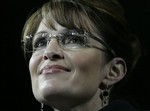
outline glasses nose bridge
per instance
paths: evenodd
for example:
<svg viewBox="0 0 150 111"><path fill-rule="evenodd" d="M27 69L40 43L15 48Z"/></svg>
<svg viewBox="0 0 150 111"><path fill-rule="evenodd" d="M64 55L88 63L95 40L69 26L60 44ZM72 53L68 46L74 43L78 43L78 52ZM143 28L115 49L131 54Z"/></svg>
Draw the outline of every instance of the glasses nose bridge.
<svg viewBox="0 0 150 111"><path fill-rule="evenodd" d="M49 37L47 38L47 48L46 49L49 47L55 47L56 45L58 45L57 47L61 48L60 42L59 42L60 40L58 35L49 34ZM56 39L56 40L52 41L53 39ZM52 43L51 43L52 42Z"/></svg>
<svg viewBox="0 0 150 111"><path fill-rule="evenodd" d="M47 46L51 41L52 39L56 39L59 45L59 37L57 35L49 34L48 38L47 39Z"/></svg>

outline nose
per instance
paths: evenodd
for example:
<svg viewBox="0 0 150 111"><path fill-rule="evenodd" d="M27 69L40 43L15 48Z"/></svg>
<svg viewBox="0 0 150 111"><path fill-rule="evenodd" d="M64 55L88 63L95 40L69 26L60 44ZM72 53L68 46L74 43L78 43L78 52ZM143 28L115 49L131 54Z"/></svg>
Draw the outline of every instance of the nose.
<svg viewBox="0 0 150 111"><path fill-rule="evenodd" d="M56 61L62 59L64 59L64 55L62 50L59 45L57 41L57 39L52 39L48 44L46 49L45 50L44 55L43 53L43 58L44 60L48 60L48 59L52 61Z"/></svg>

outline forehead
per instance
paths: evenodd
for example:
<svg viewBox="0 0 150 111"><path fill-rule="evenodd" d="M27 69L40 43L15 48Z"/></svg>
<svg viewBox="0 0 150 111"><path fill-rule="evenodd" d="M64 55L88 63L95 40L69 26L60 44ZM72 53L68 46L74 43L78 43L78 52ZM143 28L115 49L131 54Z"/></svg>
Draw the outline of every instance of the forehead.
<svg viewBox="0 0 150 111"><path fill-rule="evenodd" d="M36 32L37 33L44 31L45 32L50 33L54 35L56 35L62 32L64 32L68 30L68 29L71 30L74 28L70 29L68 28L63 26L58 23L53 19L53 24L55 28L49 27L49 25L47 25L48 22L46 18L44 18L40 23L38 28ZM86 31L89 33L93 35L95 35L93 36L100 38L98 37L103 38L101 37L100 36L98 33L93 33ZM79 28L79 30L84 30L87 31L85 29Z"/></svg>
<svg viewBox="0 0 150 111"><path fill-rule="evenodd" d="M43 31L56 35L62 31L63 30L67 29L67 28L62 26L59 24L54 20L53 26L54 24L55 28L56 29L50 28L47 24L47 22L45 18L44 18L39 25L39 26L36 33L38 33L42 31Z"/></svg>

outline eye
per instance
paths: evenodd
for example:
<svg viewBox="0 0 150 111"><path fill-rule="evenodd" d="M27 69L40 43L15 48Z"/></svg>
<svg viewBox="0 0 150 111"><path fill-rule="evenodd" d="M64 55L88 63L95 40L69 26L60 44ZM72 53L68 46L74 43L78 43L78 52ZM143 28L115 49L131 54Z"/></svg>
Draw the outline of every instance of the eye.
<svg viewBox="0 0 150 111"><path fill-rule="evenodd" d="M33 43L33 49L36 50L34 51L39 50L46 47L47 45L47 39L44 37L40 37L36 39Z"/></svg>
<svg viewBox="0 0 150 111"><path fill-rule="evenodd" d="M85 37L82 36L77 34L66 34L63 41L63 44L68 47L80 47L84 46L86 41L85 42Z"/></svg>

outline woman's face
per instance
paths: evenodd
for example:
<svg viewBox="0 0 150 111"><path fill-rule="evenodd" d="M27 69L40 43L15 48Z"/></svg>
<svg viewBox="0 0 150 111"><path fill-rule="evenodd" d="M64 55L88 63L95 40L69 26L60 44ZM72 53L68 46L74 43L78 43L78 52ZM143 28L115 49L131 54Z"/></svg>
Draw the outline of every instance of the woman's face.
<svg viewBox="0 0 150 111"><path fill-rule="evenodd" d="M105 74L104 72L105 62L104 52L101 51L95 48L86 48L65 49L61 48L58 43L56 39L51 39L50 43L47 46L45 50L38 52L34 52L30 60L29 65L29 69L30 71L32 84L33 92L38 101L70 101L74 100L74 102L83 101L85 101L93 97L99 89L100 84L104 78ZM53 30L46 27L45 22L46 21L42 21L36 33L47 32L53 35L57 35L58 33L62 33L65 28L56 23L55 22L56 30ZM90 39L90 44L101 48L103 47L101 44L94 40Z"/></svg>

